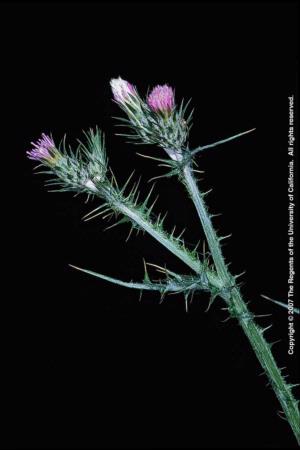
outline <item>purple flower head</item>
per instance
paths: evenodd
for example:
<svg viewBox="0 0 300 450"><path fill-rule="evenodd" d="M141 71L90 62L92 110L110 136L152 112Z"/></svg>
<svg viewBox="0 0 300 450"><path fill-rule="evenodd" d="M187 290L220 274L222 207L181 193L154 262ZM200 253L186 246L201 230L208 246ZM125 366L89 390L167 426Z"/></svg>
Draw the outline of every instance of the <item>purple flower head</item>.
<svg viewBox="0 0 300 450"><path fill-rule="evenodd" d="M39 139L35 142L31 142L32 146L33 146L31 150L27 151L28 158L34 160L42 162L51 162L54 160L55 156L53 152L55 151L55 145L53 139L47 135L43 133L40 139Z"/></svg>
<svg viewBox="0 0 300 450"><path fill-rule="evenodd" d="M120 77L116 79L111 79L110 83L113 95L115 101L122 104L123 103L130 100L131 96L137 96L137 92L135 88L132 84L125 80L124 80Z"/></svg>
<svg viewBox="0 0 300 450"><path fill-rule="evenodd" d="M175 105L175 97L173 89L169 86L165 84L166 85L159 85L153 88L148 97L147 100L148 105L152 111L168 116L172 111Z"/></svg>

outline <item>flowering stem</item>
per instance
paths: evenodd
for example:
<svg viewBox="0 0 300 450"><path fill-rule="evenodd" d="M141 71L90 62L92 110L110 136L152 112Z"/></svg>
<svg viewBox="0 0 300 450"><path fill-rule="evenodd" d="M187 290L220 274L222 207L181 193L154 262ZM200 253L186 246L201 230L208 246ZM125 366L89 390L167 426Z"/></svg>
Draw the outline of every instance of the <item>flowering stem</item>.
<svg viewBox="0 0 300 450"><path fill-rule="evenodd" d="M231 316L237 319L250 342L251 345L282 407L284 413L294 433L298 443L300 446L300 419L298 403L294 397L292 391L293 385L287 384L280 370L275 361L271 351L271 346L265 339L263 335L265 330L256 324L254 320L254 315L249 311L235 282L232 284L233 277L229 272L225 263L218 238L214 229L203 198L199 190L190 165L188 163L183 170L183 181L194 204L200 219L217 272L224 285L228 287L228 296L227 303L229 303L228 310Z"/></svg>

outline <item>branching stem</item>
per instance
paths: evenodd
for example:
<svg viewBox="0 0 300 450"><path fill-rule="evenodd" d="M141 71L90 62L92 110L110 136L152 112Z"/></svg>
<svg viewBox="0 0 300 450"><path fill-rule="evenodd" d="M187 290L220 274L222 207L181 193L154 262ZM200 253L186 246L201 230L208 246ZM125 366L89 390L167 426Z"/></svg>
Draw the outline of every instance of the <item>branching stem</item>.
<svg viewBox="0 0 300 450"><path fill-rule="evenodd" d="M118 211L128 217L149 234L172 253L184 262L188 266L196 272L200 274L204 270L203 266L200 261L192 258L186 251L175 244L166 233L160 230L155 228L154 224L142 217L138 210L132 207L127 206L123 202L119 202L114 205ZM223 285L219 278L211 271L207 270L206 273L209 283L214 287L218 289L222 289Z"/></svg>

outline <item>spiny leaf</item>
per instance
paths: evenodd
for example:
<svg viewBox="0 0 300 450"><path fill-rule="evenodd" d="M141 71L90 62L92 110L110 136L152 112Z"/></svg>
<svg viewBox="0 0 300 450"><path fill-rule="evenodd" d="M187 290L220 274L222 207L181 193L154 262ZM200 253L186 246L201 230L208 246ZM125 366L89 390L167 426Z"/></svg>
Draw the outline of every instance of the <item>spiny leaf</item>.
<svg viewBox="0 0 300 450"><path fill-rule="evenodd" d="M107 276L103 274L99 273L89 270L78 267L70 264L69 266L75 269L96 277L110 282L125 287L142 290L161 290L160 286L156 285L153 282L152 285L146 283L128 282L123 281L112 277Z"/></svg>
<svg viewBox="0 0 300 450"><path fill-rule="evenodd" d="M217 141L211 144L203 145L205 146L200 146L195 149L191 151L191 153L193 156L197 154L197 153L206 149L210 148L226 143L230 141L238 138L249 133L254 131L257 128L253 128L244 132L239 133L228 138L226 138L222 140Z"/></svg>
<svg viewBox="0 0 300 450"><path fill-rule="evenodd" d="M280 306L286 309L288 309L288 305L287 304L273 299L265 295L261 294L261 297L274 303L275 304ZM299 314L300 314L300 309L295 307L293 309L294 313Z"/></svg>

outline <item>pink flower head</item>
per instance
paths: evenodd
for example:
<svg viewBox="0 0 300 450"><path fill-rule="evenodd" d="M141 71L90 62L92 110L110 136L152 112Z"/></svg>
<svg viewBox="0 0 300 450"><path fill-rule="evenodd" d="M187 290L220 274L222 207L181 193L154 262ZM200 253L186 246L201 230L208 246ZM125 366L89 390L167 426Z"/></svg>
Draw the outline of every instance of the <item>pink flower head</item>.
<svg viewBox="0 0 300 450"><path fill-rule="evenodd" d="M157 113L161 113L165 115L169 115L172 111L175 105L175 97L173 89L169 86L165 84L166 85L159 85L153 88L149 95L147 99L147 103L151 110Z"/></svg>
<svg viewBox="0 0 300 450"><path fill-rule="evenodd" d="M116 79L111 79L110 83L112 90L113 96L115 101L122 104L123 103L130 100L131 96L136 96L137 92L135 88L132 84L125 80L124 80L120 77Z"/></svg>
<svg viewBox="0 0 300 450"><path fill-rule="evenodd" d="M26 152L29 158L30 159L42 162L51 162L54 158L53 150L54 152L55 150L55 145L53 139L47 135L43 133L40 139L39 139L35 142L31 142L32 146L33 146L32 149Z"/></svg>

